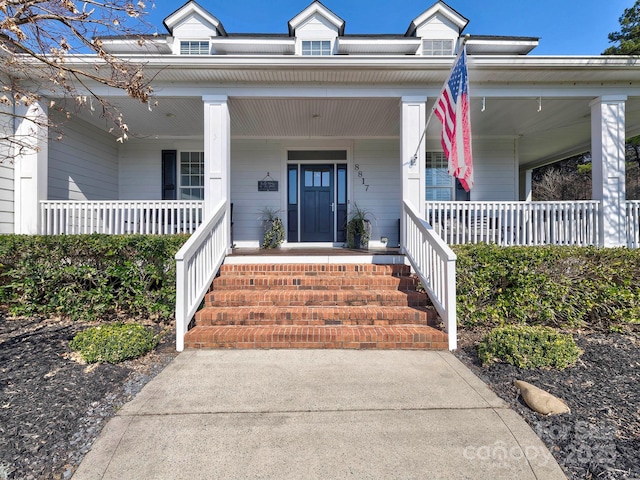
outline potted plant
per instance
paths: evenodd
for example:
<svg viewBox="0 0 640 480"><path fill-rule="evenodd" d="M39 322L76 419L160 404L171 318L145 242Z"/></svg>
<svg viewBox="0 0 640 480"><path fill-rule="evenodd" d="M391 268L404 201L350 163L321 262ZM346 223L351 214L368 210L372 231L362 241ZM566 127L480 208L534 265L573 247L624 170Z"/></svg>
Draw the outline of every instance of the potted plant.
<svg viewBox="0 0 640 480"><path fill-rule="evenodd" d="M371 237L371 222L369 218L369 212L361 208L356 204L354 204L348 218L346 229L347 247L349 248L368 249L369 241Z"/></svg>
<svg viewBox="0 0 640 480"><path fill-rule="evenodd" d="M284 227L282 221L278 215L279 210L275 210L269 207L264 207L261 211L261 216L260 218L262 222L264 233L263 240L261 248L268 249L278 248L282 243L284 241L285 235Z"/></svg>

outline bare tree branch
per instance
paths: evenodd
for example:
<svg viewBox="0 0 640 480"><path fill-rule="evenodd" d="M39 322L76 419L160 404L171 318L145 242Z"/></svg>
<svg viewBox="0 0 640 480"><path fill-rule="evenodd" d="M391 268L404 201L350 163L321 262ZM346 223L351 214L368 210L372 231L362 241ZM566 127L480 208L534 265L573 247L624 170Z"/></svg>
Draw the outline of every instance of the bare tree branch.
<svg viewBox="0 0 640 480"><path fill-rule="evenodd" d="M125 36L137 39L141 45L154 31L144 19L149 7L144 1L126 0L0 0L0 142L11 147L0 150L0 161L5 160L32 147L32 140L17 138L13 126L24 120L18 112L21 107L27 107L41 101L50 109L59 110L67 119L70 111L86 108L95 102L102 110L101 114L112 123L118 141L125 141L128 129L119 111L105 98L100 97L93 86L104 86L122 90L126 95L143 103L148 103L153 92L150 83L152 79L145 76L143 63L122 59L105 51L100 38L111 36ZM63 128L48 119L36 119L35 124L60 135Z"/></svg>

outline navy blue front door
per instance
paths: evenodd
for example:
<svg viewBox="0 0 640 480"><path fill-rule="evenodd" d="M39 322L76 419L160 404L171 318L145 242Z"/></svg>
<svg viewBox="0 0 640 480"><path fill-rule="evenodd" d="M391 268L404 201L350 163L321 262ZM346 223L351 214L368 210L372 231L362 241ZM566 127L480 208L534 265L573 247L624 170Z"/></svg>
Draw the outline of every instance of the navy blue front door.
<svg viewBox="0 0 640 480"><path fill-rule="evenodd" d="M334 165L302 165L300 179L300 204L301 241L306 242L334 242Z"/></svg>

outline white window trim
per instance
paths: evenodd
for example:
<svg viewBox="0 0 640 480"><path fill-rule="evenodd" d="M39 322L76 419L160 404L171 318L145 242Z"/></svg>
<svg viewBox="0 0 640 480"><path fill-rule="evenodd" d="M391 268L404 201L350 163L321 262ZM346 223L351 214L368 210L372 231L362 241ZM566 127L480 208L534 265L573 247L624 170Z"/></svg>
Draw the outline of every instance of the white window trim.
<svg viewBox="0 0 640 480"><path fill-rule="evenodd" d="M204 199L204 152L199 150L185 150L183 151L179 151L177 157L177 198L179 200L189 200L184 198L183 197L183 189L202 189L202 196ZM188 154L190 155L195 153L200 154L200 158L202 162L202 170L201 174L202 178L202 186L183 185L182 180L182 168L183 154Z"/></svg>
<svg viewBox="0 0 640 480"><path fill-rule="evenodd" d="M317 57L330 56L335 55L336 42L335 39L325 37L321 38L298 38L296 44L296 54L300 56ZM329 42L329 55L303 55L303 46L304 42Z"/></svg>
<svg viewBox="0 0 640 480"><path fill-rule="evenodd" d="M192 56L202 56L211 54L211 44L210 39L206 38L179 38L176 43L176 49L175 53L179 55ZM207 48L206 53L182 53L182 47L183 43L207 43Z"/></svg>
<svg viewBox="0 0 640 480"><path fill-rule="evenodd" d="M426 171L425 172L425 201L451 201L455 200L455 185L454 178L447 174L449 180L448 185L430 185L432 186L426 184ZM437 161L445 165L442 167L436 167L436 169L442 169L447 167L447 161L443 151L426 151L426 160L425 164L428 165L429 161L429 155L438 155ZM432 191L437 189L442 190L449 189L449 200L439 199L430 199L428 194L430 190ZM430 170L427 165L426 170Z"/></svg>
<svg viewBox="0 0 640 480"><path fill-rule="evenodd" d="M445 56L450 56L454 55L455 40L448 38L422 38L421 51L422 56L438 57ZM444 53L425 53L425 42L450 42L450 49L448 53L442 52Z"/></svg>

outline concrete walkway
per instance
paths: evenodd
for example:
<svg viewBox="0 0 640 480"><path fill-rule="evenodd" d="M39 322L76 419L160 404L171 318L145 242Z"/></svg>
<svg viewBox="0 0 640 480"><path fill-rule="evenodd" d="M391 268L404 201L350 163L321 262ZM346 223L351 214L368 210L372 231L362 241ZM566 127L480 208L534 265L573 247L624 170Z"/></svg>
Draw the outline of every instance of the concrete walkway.
<svg viewBox="0 0 640 480"><path fill-rule="evenodd" d="M338 478L369 479L397 478L408 479L565 479L561 469L531 428L449 352L391 351L295 350L213 351L184 351L110 420L72 479L115 479L331 479Z"/></svg>

